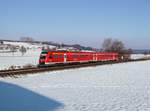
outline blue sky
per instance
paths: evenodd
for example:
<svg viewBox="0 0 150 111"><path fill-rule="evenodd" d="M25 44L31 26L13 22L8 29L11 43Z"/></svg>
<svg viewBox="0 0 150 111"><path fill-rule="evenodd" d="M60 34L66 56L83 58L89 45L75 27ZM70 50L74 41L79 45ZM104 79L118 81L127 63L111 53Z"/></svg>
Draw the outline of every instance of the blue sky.
<svg viewBox="0 0 150 111"><path fill-rule="evenodd" d="M87 46L91 46L95 47L100 48L102 41L106 38L116 38L124 42L128 48L150 49L150 0L0 0L0 39L19 39L20 37L29 36L33 37L36 40L41 40L45 41L46 40L55 42L72 44L77 43Z"/></svg>

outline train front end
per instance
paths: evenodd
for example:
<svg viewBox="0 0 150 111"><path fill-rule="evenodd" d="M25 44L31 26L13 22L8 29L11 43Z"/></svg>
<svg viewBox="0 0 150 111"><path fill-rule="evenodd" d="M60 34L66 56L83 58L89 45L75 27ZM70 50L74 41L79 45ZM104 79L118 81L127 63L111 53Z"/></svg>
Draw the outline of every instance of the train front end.
<svg viewBox="0 0 150 111"><path fill-rule="evenodd" d="M46 50L42 50L41 54L40 55L39 61L39 65L45 65L45 64L47 60L48 51Z"/></svg>

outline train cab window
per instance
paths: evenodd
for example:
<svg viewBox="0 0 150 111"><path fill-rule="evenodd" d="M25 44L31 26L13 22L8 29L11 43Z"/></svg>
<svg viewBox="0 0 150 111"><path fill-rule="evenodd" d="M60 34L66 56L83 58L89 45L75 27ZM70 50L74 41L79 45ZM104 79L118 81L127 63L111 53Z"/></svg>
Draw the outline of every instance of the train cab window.
<svg viewBox="0 0 150 111"><path fill-rule="evenodd" d="M45 59L47 57L45 56L40 56L40 59Z"/></svg>
<svg viewBox="0 0 150 111"><path fill-rule="evenodd" d="M42 54L48 54L48 52L47 51L43 51L43 52L40 53Z"/></svg>

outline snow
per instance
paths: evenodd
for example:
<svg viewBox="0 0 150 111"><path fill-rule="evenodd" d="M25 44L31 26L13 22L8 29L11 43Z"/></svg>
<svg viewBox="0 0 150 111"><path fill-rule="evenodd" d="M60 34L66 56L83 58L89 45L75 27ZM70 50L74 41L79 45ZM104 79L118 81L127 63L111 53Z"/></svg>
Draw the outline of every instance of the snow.
<svg viewBox="0 0 150 111"><path fill-rule="evenodd" d="M5 111L38 111L43 108L43 111L55 111L53 110L60 111L149 111L150 109L150 61L140 61L142 62L137 62L117 64L92 67L59 71L48 72L23 76L19 76L18 78L0 78L0 99L0 110ZM21 106L25 109L20 109ZM50 104L54 104L54 108L53 105Z"/></svg>
<svg viewBox="0 0 150 111"><path fill-rule="evenodd" d="M140 54L131 54L131 59L138 59L146 57L150 57L150 55Z"/></svg>
<svg viewBox="0 0 150 111"><path fill-rule="evenodd" d="M0 70L7 68L8 68L13 65L16 66L23 66L28 64L37 65L38 63L39 58L41 51L41 49L31 49L26 52L28 53L26 53L22 56L23 55L19 52L15 52L14 54L10 53L0 53Z"/></svg>

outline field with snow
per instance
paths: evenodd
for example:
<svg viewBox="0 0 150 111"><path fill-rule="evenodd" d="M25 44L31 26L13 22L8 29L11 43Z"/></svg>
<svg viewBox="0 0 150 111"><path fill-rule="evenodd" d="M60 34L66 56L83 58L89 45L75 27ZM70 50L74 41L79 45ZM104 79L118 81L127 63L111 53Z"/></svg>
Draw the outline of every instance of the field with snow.
<svg viewBox="0 0 150 111"><path fill-rule="evenodd" d="M117 64L100 66L66 70L60 71L49 72L31 75L21 76L17 78L0 78L0 110L3 111L55 111L53 110L60 111L150 111L150 61L144 61L140 62L136 62Z"/></svg>
<svg viewBox="0 0 150 111"><path fill-rule="evenodd" d="M38 63L39 58L41 51L40 49L31 49L26 52L28 53L26 53L22 56L20 52L15 52L14 54L10 53L0 53L0 70L5 69L6 67L6 69L10 67L11 66L23 66L28 64L37 65Z"/></svg>

